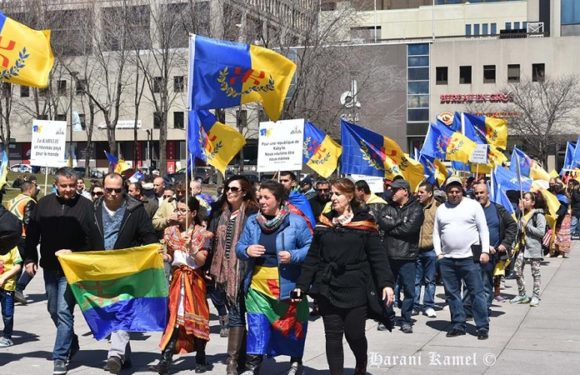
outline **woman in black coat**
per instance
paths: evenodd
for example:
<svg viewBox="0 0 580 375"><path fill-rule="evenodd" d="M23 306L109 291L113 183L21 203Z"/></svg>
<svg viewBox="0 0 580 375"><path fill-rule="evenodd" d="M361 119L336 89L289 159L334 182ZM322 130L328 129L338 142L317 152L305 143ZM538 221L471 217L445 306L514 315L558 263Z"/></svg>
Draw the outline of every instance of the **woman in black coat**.
<svg viewBox="0 0 580 375"><path fill-rule="evenodd" d="M382 298L388 306L393 303L393 288L394 282L386 254L379 237L377 227L371 215L365 210L360 208L354 197L355 185L348 179L339 179L332 183L332 211L321 217L321 222L315 229L314 237L293 294L294 299L302 299L304 293L308 293L318 301L325 328L327 358L331 375L339 375L343 373L344 361L342 338L344 334L356 358L355 374L366 374L367 360L367 342L365 334L365 323L370 311L366 307L372 304L372 296L368 290L378 290L382 292Z"/></svg>

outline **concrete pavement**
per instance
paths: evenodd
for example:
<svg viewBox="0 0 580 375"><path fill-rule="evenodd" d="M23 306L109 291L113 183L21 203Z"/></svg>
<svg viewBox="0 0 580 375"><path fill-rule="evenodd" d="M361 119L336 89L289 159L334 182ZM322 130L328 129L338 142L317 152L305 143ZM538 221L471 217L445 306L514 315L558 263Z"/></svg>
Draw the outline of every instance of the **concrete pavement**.
<svg viewBox="0 0 580 375"><path fill-rule="evenodd" d="M445 333L449 326L449 311L438 310L436 319L417 315L413 334L404 334L399 329L392 333L376 331L376 322L367 321L367 336L369 343L369 374L440 374L452 372L456 374L546 374L556 370L560 375L580 373L580 325L577 320L580 310L580 241L575 241L569 258L547 258L542 265L542 300L539 307L533 309L527 305L512 305L507 302L494 305L489 340L477 341L473 325L468 328L468 335L454 338L446 338ZM27 374L52 374L51 354L56 332L47 312L41 272L31 283L26 291L32 301L26 306L16 305L14 347L0 349L0 375ZM71 363L69 374L107 374L102 370L108 349L107 341L95 341L77 308L75 328L80 340L81 350ZM327 374L324 333L321 318L316 318L309 323L304 360L307 375ZM146 365L157 362L160 333L138 334L132 342L134 367L122 374L149 372ZM224 363L227 339L219 337L219 323L212 309L211 339L207 347L208 359L214 366L210 374L225 374ZM288 358L266 359L262 374L284 374L288 367ZM191 373L195 362L193 355L175 357L174 373ZM509 299L518 293L515 280L507 280L502 294ZM353 373L354 359L345 341L345 374ZM531 294L531 271L527 265L525 271L528 294ZM443 306L443 289L438 285L436 303Z"/></svg>

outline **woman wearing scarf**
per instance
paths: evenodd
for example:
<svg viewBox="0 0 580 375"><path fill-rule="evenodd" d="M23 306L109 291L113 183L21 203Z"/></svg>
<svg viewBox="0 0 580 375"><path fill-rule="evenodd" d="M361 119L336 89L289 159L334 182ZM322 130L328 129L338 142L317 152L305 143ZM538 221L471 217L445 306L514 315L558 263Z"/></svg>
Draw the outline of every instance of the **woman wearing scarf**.
<svg viewBox="0 0 580 375"><path fill-rule="evenodd" d="M214 214L210 226L210 230L214 235L210 274L220 293L224 293L226 298L226 305L228 309L228 326L229 330L227 356L227 375L238 375L238 368L245 366L242 359L245 353L241 353L246 334L245 329L245 308L241 286L241 282L244 271L243 267L244 263L239 262L235 251L235 247L243 230L248 217L258 211L258 204L255 197L255 190L245 176L236 175L229 178L224 184L225 188L218 204L220 211Z"/></svg>
<svg viewBox="0 0 580 375"><path fill-rule="evenodd" d="M520 221L519 248L514 267L518 288L519 294L509 302L521 304L529 303L533 307L539 305L540 281L541 283L540 268L540 264L543 258L542 243L543 237L545 233L546 223L544 215L544 202L541 194L536 195L530 192L525 193L520 207L523 211L523 215ZM523 275L523 269L526 262L531 265L533 280L533 293L531 301L526 293Z"/></svg>
<svg viewBox="0 0 580 375"><path fill-rule="evenodd" d="M294 296L299 295L298 299L304 299L303 293L308 293L318 301L320 312L323 319L326 338L326 354L331 375L342 375L344 370L344 357L342 341L344 335L356 359L355 374L366 374L367 362L367 342L365 334L365 325L367 318L375 309L368 309L373 303L371 298L378 299L369 294L369 290L378 290L384 301L391 306L394 296L393 288L394 282L387 256L378 234L378 229L373 217L354 200L355 186L352 181L343 178L332 183L331 190L332 211L321 215L319 224L315 230L313 242L303 266Z"/></svg>
<svg viewBox="0 0 580 375"><path fill-rule="evenodd" d="M212 234L200 225L197 215L200 205L197 199L189 197L186 205L184 197L178 200L174 212L177 216L178 224L167 227L164 232L164 238L167 248L166 260L172 263L172 279L169 291L169 319L160 344L162 354L160 362L151 369L161 374L168 374L169 367L174 353L178 354L196 352L196 362L195 373L203 373L209 369L205 354L205 347L209 337L209 311L206 299L206 287L201 268L204 264L208 253L207 246Z"/></svg>
<svg viewBox="0 0 580 375"><path fill-rule="evenodd" d="M300 265L306 256L312 239L307 223L300 216L290 213L284 203L286 195L283 185L275 181L266 181L261 184L259 192L259 201L260 211L248 219L242 235L236 246L236 251L238 258L247 262L247 268L244 279L245 303L247 312L248 328L246 370L243 375L257 374L264 356L290 355L291 359L291 366L288 374L294 375L302 372L302 359L308 319L308 307L306 299L298 303L290 301L290 293L295 287L295 282L300 274Z"/></svg>

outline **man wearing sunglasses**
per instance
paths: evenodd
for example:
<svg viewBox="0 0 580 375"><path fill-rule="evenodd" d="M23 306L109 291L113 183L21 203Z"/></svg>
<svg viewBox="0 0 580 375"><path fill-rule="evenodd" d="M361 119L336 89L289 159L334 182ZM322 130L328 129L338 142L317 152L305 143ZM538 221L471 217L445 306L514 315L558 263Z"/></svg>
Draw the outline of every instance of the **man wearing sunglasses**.
<svg viewBox="0 0 580 375"><path fill-rule="evenodd" d="M325 207L330 201L330 183L326 180L318 180L315 185L316 194L313 198L309 199L309 201L312 211L317 223L319 222L319 218Z"/></svg>
<svg viewBox="0 0 580 375"><path fill-rule="evenodd" d="M62 375L67 373L68 363L79 349L78 338L74 332L74 312L75 300L57 258L56 253L63 250L70 251L83 251L94 249L96 230L93 219L93 206L90 200L80 197L77 192L77 173L71 168L65 167L57 170L55 180L56 194L50 194L40 199L31 216L26 232L25 259L25 270L31 277L37 272L39 257L36 249L40 243L40 265L43 269L43 273L47 298L48 310L57 329L52 358L54 362L53 375Z"/></svg>
<svg viewBox="0 0 580 375"><path fill-rule="evenodd" d="M103 184L104 193L103 197L95 202L95 210L94 219L98 229L98 244L96 248L108 250L120 249L149 244L157 242L157 238L148 215L142 202L130 196L124 192L122 175L115 173L110 173L104 177ZM111 334L111 344L105 369L114 374L120 373L122 367L130 367L130 332L118 330Z"/></svg>

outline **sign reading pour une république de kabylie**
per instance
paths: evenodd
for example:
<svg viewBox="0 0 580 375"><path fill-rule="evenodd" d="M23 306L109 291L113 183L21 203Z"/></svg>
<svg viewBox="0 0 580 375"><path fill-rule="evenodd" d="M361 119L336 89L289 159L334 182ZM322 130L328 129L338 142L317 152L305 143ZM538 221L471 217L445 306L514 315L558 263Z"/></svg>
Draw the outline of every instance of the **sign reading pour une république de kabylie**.
<svg viewBox="0 0 580 375"><path fill-rule="evenodd" d="M259 128L258 159L257 172L263 172L292 171L297 171L302 169L303 156L302 155L304 140L304 119L294 119L292 120L283 120L275 122L261 122Z"/></svg>
<svg viewBox="0 0 580 375"><path fill-rule="evenodd" d="M60 167L64 165L65 161L66 133L67 122L63 121L55 121L33 120L32 131L30 165L49 167Z"/></svg>

